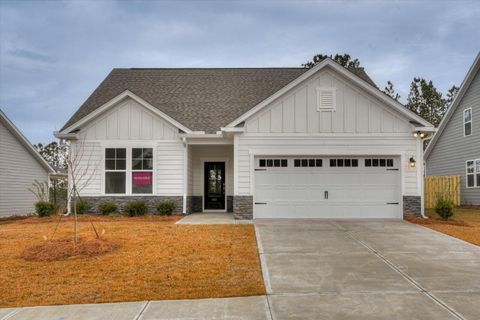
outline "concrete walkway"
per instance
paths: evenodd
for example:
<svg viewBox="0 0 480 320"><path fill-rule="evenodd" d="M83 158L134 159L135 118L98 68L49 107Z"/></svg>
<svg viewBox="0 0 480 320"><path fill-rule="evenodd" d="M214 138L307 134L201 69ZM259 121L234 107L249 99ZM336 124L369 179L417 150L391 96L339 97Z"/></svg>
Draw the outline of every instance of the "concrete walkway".
<svg viewBox="0 0 480 320"><path fill-rule="evenodd" d="M480 319L480 248L462 241L420 226L397 220L339 221L305 220L259 220L255 222L263 271L267 289L269 305L274 319L405 319L409 320L422 319Z"/></svg>
<svg viewBox="0 0 480 320"><path fill-rule="evenodd" d="M181 219L175 224L252 224L251 220L235 220L232 213L202 212L204 213L196 213L188 215Z"/></svg>
<svg viewBox="0 0 480 320"><path fill-rule="evenodd" d="M255 225L263 271L268 296L213 299L153 301L143 302L56 306L8 309L0 309L0 319L44 320L117 319L121 320L174 319L248 319L271 320L296 319L399 319L413 320L420 319L480 319L478 304L480 300L480 248L429 229L398 220L338 221L314 220L256 220Z"/></svg>

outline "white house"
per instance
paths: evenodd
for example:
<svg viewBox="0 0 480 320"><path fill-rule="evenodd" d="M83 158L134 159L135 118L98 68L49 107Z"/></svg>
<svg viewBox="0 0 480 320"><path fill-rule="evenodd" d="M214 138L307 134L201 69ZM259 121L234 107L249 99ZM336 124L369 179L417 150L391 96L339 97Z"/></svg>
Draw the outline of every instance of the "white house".
<svg viewBox="0 0 480 320"><path fill-rule="evenodd" d="M16 127L4 113L0 109L0 217L7 216L31 214L35 212L34 208L34 204L37 200L35 196L27 189L32 188L32 183L36 180L46 183L49 179L49 174L55 174L54 170L34 148L26 138Z"/></svg>
<svg viewBox="0 0 480 320"><path fill-rule="evenodd" d="M161 199L173 199L183 213L207 211L227 211L242 219L261 218L401 218L405 212L421 215L422 211L422 142L416 133L434 131L432 125L380 91L362 69L346 69L329 58L310 68L114 69L55 136L72 141L72 151L77 154L82 172L79 183L85 182L80 194L94 205L101 199L112 199L120 204L135 198L144 198L151 206Z"/></svg>

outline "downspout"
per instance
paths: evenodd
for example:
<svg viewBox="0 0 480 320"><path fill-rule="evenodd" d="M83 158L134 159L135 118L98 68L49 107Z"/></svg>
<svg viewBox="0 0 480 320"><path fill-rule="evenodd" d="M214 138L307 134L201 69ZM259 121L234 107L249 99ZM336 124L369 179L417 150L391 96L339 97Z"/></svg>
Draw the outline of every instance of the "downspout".
<svg viewBox="0 0 480 320"><path fill-rule="evenodd" d="M419 170L416 175L420 175L420 181L421 187L420 185L421 207L421 214L422 218L427 219L429 218L425 215L424 194L424 170L423 149L423 139L419 138L417 138L417 149L418 165L417 170Z"/></svg>
<svg viewBox="0 0 480 320"><path fill-rule="evenodd" d="M188 182L188 145L185 137L182 137L182 139L184 150L184 182L183 203L183 207L182 214L185 215L187 214L187 202Z"/></svg>

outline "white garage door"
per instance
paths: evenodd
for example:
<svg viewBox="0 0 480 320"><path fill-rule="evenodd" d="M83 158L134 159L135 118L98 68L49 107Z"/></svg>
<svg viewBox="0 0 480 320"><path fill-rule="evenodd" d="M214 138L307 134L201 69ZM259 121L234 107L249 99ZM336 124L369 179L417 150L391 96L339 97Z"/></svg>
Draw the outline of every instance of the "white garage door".
<svg viewBox="0 0 480 320"><path fill-rule="evenodd" d="M304 157L260 157L255 159L255 218L396 218L401 217L399 201L400 197L399 187L400 183L399 158L393 157Z"/></svg>

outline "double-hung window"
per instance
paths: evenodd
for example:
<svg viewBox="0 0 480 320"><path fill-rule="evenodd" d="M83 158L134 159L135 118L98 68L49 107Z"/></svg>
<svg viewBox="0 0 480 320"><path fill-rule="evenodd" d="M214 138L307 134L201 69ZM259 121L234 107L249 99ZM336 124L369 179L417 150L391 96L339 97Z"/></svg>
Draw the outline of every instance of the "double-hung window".
<svg viewBox="0 0 480 320"><path fill-rule="evenodd" d="M463 115L464 134L465 138L467 136L470 136L472 133L472 109L470 108L464 110Z"/></svg>
<svg viewBox="0 0 480 320"><path fill-rule="evenodd" d="M153 194L153 148L105 148L105 194L121 194L125 195L138 194Z"/></svg>
<svg viewBox="0 0 480 320"><path fill-rule="evenodd" d="M105 194L126 194L126 148L105 148Z"/></svg>
<svg viewBox="0 0 480 320"><path fill-rule="evenodd" d="M480 187L480 159L475 159L477 160L470 160L466 161L466 187L469 188Z"/></svg>
<svg viewBox="0 0 480 320"><path fill-rule="evenodd" d="M152 194L153 178L153 148L132 148L132 194Z"/></svg>

